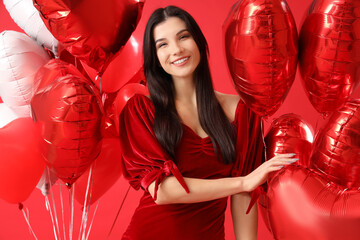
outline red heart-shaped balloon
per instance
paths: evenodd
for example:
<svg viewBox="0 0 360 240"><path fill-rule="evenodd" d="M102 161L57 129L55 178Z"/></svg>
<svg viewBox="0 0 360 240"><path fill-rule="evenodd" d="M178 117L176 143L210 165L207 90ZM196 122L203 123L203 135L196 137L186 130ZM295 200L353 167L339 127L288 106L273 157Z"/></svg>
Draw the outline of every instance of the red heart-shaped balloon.
<svg viewBox="0 0 360 240"><path fill-rule="evenodd" d="M262 196L259 202L261 212L263 212L275 239L348 239L354 240L360 238L360 232L358 227L360 223L360 162L359 158L360 154L360 99L350 101L342 108L333 114L325 125L316 136L310 160L310 166L313 170L300 166L289 166L269 178L267 194Z"/></svg>
<svg viewBox="0 0 360 240"><path fill-rule="evenodd" d="M140 19L144 2L144 0L109 0L105 1L91 0L34 0L34 4L40 13L45 24L55 38L61 42L67 49L70 53L84 61L99 72L102 72L105 62L125 44L135 29Z"/></svg>
<svg viewBox="0 0 360 240"><path fill-rule="evenodd" d="M42 140L40 144L41 150L50 169L69 186L87 169L100 153L102 136L101 132L103 125L103 111L100 96L96 89L91 82L82 77L75 67L60 60L52 60L41 69L36 77L42 79L32 99L31 104L33 111L33 118L40 124L41 128Z"/></svg>
<svg viewBox="0 0 360 240"><path fill-rule="evenodd" d="M360 239L360 190L350 190L337 184L330 182L325 177L302 166L291 165L282 170L270 180L266 197L267 203L267 213L265 217L269 222L274 239L285 240L302 240L306 239L319 240L356 240Z"/></svg>
<svg viewBox="0 0 360 240"><path fill-rule="evenodd" d="M298 49L297 44L298 40L297 31L294 19L290 10L285 0L240 0L233 7L223 26L225 41L225 47L228 66L237 91L244 101L253 111L262 116L268 116L273 114L280 106L286 97L295 77L296 70Z"/></svg>
<svg viewBox="0 0 360 240"><path fill-rule="evenodd" d="M296 153L296 158L300 158L299 159L298 163L304 166L308 166L309 164L311 149L312 149L313 135L311 128L299 115L289 113L281 116L273 121L268 132L265 137L266 153L267 159L270 159L275 156L279 154L290 153Z"/></svg>
<svg viewBox="0 0 360 240"><path fill-rule="evenodd" d="M45 168L45 163L37 144L40 138L40 134L39 130L31 118L18 118L9 123L4 127L0 129L0 197L10 203L19 203L27 199L37 184Z"/></svg>
<svg viewBox="0 0 360 240"><path fill-rule="evenodd" d="M121 175L121 155L119 138L113 138L104 138L103 140L101 153L96 160L93 165L92 172L92 184L90 180L88 198L87 203L91 204L97 201L101 196L105 194L118 179ZM89 176L90 168L76 181L75 199L81 204L85 203L85 199Z"/></svg>
<svg viewBox="0 0 360 240"><path fill-rule="evenodd" d="M315 0L302 27L300 35L300 48L299 63L304 87L311 103L317 111L326 115L338 109L344 104L351 95L354 89L360 84L360 17L359 13L360 7L360 2L357 0Z"/></svg>
<svg viewBox="0 0 360 240"><path fill-rule="evenodd" d="M327 123L319 132L316 137L312 154L310 167L326 175L328 179L342 186L350 188L360 188L360 105L360 99L355 99L350 101L349 101L339 110L333 113Z"/></svg>

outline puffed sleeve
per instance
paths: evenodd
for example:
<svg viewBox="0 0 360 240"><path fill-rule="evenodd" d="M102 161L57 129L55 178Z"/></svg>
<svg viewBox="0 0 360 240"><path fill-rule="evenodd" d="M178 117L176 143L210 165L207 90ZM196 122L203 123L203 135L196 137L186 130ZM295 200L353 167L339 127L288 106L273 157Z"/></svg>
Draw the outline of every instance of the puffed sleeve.
<svg viewBox="0 0 360 240"><path fill-rule="evenodd" d="M123 171L125 177L133 188L137 190L141 188L148 192L148 186L155 180L155 188L154 199L156 200L158 186L165 177L170 175L174 175L186 192L189 192L188 188L182 176L174 162L161 146L157 139L153 130L154 116L154 107L150 99L142 95L134 95L128 102L119 117L120 140L121 144Z"/></svg>
<svg viewBox="0 0 360 240"><path fill-rule="evenodd" d="M248 108L243 102L240 102L237 107L235 119L235 123L237 127L236 143L236 147L237 155L235 164L232 172L232 176L244 176L250 173L264 162L265 158L265 148L263 138L262 119Z"/></svg>

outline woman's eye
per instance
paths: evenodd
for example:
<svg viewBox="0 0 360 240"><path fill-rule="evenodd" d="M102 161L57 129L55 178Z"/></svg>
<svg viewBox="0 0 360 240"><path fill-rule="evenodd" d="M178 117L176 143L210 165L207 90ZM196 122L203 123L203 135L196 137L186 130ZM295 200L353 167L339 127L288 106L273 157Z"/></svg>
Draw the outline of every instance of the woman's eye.
<svg viewBox="0 0 360 240"><path fill-rule="evenodd" d="M166 46L166 43L159 43L158 45L158 49L159 48Z"/></svg>
<svg viewBox="0 0 360 240"><path fill-rule="evenodd" d="M185 35L181 35L180 38L181 39L185 39L191 36L186 34Z"/></svg>

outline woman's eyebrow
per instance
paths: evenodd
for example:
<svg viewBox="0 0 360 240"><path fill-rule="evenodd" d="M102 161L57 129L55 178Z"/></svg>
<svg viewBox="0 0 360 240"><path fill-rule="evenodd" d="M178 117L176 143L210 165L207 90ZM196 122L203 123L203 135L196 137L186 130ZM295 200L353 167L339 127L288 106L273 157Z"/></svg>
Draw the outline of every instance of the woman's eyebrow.
<svg viewBox="0 0 360 240"><path fill-rule="evenodd" d="M184 32L189 32L188 29L183 29L179 31L176 35L179 35Z"/></svg>

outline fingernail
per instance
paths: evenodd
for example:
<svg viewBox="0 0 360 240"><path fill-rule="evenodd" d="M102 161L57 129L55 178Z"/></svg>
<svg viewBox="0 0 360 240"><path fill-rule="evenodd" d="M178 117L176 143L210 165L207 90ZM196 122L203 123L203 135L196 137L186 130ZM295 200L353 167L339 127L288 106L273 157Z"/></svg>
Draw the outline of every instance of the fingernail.
<svg viewBox="0 0 360 240"><path fill-rule="evenodd" d="M290 153L287 155L291 156L295 156L297 154L295 153Z"/></svg>
<svg viewBox="0 0 360 240"><path fill-rule="evenodd" d="M280 169L284 167L285 166L278 166L278 169Z"/></svg>
<svg viewBox="0 0 360 240"><path fill-rule="evenodd" d="M299 158L295 158L291 159L291 162L295 162L299 160Z"/></svg>

